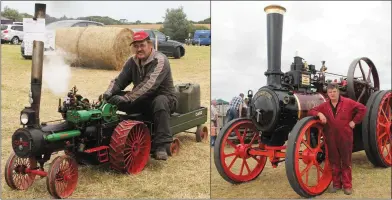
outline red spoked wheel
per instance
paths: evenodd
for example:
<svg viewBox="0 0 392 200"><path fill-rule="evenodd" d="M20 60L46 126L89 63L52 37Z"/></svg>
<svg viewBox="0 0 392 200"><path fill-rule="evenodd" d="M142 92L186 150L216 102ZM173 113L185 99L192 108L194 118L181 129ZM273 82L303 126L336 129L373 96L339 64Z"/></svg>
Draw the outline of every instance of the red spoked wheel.
<svg viewBox="0 0 392 200"><path fill-rule="evenodd" d="M175 156L179 153L180 149L180 142L178 138L175 138L171 144L169 146L168 151L168 155L171 156Z"/></svg>
<svg viewBox="0 0 392 200"><path fill-rule="evenodd" d="M141 122L129 120L126 120L119 123L115 129L111 139L109 147L110 163L111 168L120 172L125 173L132 174L136 174L142 171L146 165L148 161L150 156L151 146L151 138L149 130L146 125Z"/></svg>
<svg viewBox="0 0 392 200"><path fill-rule="evenodd" d="M12 152L7 161L4 174L7 185L12 189L23 190L27 190L33 183L35 179L36 175L31 173L25 173L26 169L36 169L37 167L37 161L33 158L21 158L17 156L14 152Z"/></svg>
<svg viewBox="0 0 392 200"><path fill-rule="evenodd" d="M299 120L290 133L288 141L285 164L286 164L286 174L290 184L296 193L303 197L308 198L319 195L325 192L332 180L332 172L330 169L330 164L328 160L328 150L323 131L323 125L313 117L306 117L300 120Z"/></svg>
<svg viewBox="0 0 392 200"><path fill-rule="evenodd" d="M203 125L199 125L198 127L197 125L197 129L195 135L196 133L196 141L198 142L207 141L208 137L208 130L207 126Z"/></svg>
<svg viewBox="0 0 392 200"><path fill-rule="evenodd" d="M248 154L250 149L262 149L262 144L260 144L260 137L259 133L256 129L251 120L247 119L235 119L226 124L222 129L221 134L218 135L214 148L214 159L215 165L219 173L225 180L234 184L253 180L258 177L264 168L267 160L267 156L252 156Z"/></svg>
<svg viewBox="0 0 392 200"><path fill-rule="evenodd" d="M369 111L370 113L370 119L369 123L370 127L369 133L370 147L373 152L375 165L381 167L392 167L392 160L391 143L392 137L391 133L392 125L392 95L391 91L382 91L375 99L373 103L373 109Z"/></svg>
<svg viewBox="0 0 392 200"><path fill-rule="evenodd" d="M76 188L78 180L78 165L75 159L67 155L63 155L65 156L60 156L55 158L52 163L48 171L46 182L47 187L49 194L55 198L67 198L72 195Z"/></svg>

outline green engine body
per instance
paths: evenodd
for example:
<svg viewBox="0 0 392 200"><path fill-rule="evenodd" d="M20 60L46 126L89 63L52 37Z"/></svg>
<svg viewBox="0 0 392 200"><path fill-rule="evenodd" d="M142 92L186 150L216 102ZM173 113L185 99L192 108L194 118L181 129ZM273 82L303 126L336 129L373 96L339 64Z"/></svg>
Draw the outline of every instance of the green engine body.
<svg viewBox="0 0 392 200"><path fill-rule="evenodd" d="M98 108L92 109L74 110L76 109L68 110L66 112L66 118L65 120L74 124L77 124L92 121L102 120L102 119L107 122L115 121L118 120L118 116L116 114L117 108L114 106L110 104L103 104Z"/></svg>

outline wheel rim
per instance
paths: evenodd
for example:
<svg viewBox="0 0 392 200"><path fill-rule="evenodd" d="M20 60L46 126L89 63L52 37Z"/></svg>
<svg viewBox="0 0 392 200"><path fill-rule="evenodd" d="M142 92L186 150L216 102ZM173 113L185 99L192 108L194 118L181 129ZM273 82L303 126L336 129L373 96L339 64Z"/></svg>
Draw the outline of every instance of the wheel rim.
<svg viewBox="0 0 392 200"><path fill-rule="evenodd" d="M172 157L173 156L177 155L179 151L179 147L180 145L179 140L177 137L172 143L170 149Z"/></svg>
<svg viewBox="0 0 392 200"><path fill-rule="evenodd" d="M77 185L78 177L78 166L76 162L72 157L68 156L62 156L57 159L53 160L53 162L48 175L48 181L47 183L50 190L49 192L56 198L66 198L72 195Z"/></svg>
<svg viewBox="0 0 392 200"><path fill-rule="evenodd" d="M13 189L21 190L25 190L29 188L33 183L35 179L36 175L31 173L25 173L26 168L35 169L37 166L37 161L33 158L21 158L12 153L9 158L6 164L5 168L6 174L5 172L5 177L7 185Z"/></svg>
<svg viewBox="0 0 392 200"><path fill-rule="evenodd" d="M13 40L13 44L18 44L19 42L17 38L14 38Z"/></svg>
<svg viewBox="0 0 392 200"><path fill-rule="evenodd" d="M208 137L208 128L205 126L203 126L201 130L201 137L203 141L206 141Z"/></svg>
<svg viewBox="0 0 392 200"><path fill-rule="evenodd" d="M378 91L380 87L379 83L379 79L377 70L373 62L369 58L363 57L354 60L350 65L347 77L347 87L348 95L350 98L362 103L365 104L367 100L374 91ZM361 63L366 63L368 66L368 71L363 68ZM356 70L358 65L359 70ZM356 79L360 77L362 79Z"/></svg>
<svg viewBox="0 0 392 200"><path fill-rule="evenodd" d="M377 122L376 130L377 146L379 154L381 158L387 165L391 166L392 162L391 161L391 143L392 137L391 139L392 119L392 93L390 92L386 95L385 95L381 101L380 105L378 109Z"/></svg>
<svg viewBox="0 0 392 200"><path fill-rule="evenodd" d="M382 91L376 91L378 92L374 92L368 100L366 104L367 111L362 123L362 141L364 145L364 149L367 157L370 162L374 165L376 166L378 165L375 158L374 151L371 144L370 137L370 129L371 131L370 124L372 123L371 118L371 109L372 111L374 106L375 108L374 102L376 98Z"/></svg>
<svg viewBox="0 0 392 200"><path fill-rule="evenodd" d="M305 125L301 130L297 138L295 146L294 162L294 169L296 176L298 182L301 188L307 193L311 195L318 195L323 192L329 185L332 179L332 174L330 170L330 165L328 159L328 148L324 140L324 136L323 129L322 125L316 120L312 120ZM317 130L316 146L312 146L309 142L310 142L310 131L312 127L314 131ZM316 171L316 181L310 181L316 184L309 185L309 172L313 165ZM300 153L301 145L302 143L306 150L302 150L302 154ZM305 168L301 169L300 164L305 164ZM304 140L304 136L307 138ZM305 178L305 181L302 179Z"/></svg>
<svg viewBox="0 0 392 200"><path fill-rule="evenodd" d="M150 136L148 132L147 128L142 126L140 123L131 129L129 133L125 144L124 153L125 164L127 167L127 173L132 174L138 173L143 170L148 161L150 152L150 147L151 141Z"/></svg>
<svg viewBox="0 0 392 200"><path fill-rule="evenodd" d="M224 173L231 179L237 182L244 182L252 180L258 176L262 171L266 163L266 156L259 156L255 157L251 156L247 153L251 148L263 148L261 144L253 144L257 141L259 141L259 134L252 122L249 120L245 121L239 121L231 126L224 134L220 148L220 160ZM232 132L236 133L233 137L240 141L238 145L234 144L233 140L229 139L229 137ZM225 153L225 150L227 150L232 153ZM248 174L244 175L244 172ZM243 134L246 132L248 134Z"/></svg>

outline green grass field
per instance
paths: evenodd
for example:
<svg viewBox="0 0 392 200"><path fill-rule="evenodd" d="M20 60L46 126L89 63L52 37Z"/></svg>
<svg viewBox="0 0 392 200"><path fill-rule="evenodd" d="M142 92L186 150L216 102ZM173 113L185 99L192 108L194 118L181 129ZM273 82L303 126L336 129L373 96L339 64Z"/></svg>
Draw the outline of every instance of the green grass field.
<svg viewBox="0 0 392 200"><path fill-rule="evenodd" d="M182 198L210 198L210 163L209 157L210 149L208 143L196 143L194 133L181 133L176 136L180 139L181 147L179 154L166 161L160 161L150 160L144 170L140 174L131 176L117 173L110 170L107 165L90 167L79 167L79 178L77 187L71 198ZM31 60L24 60L20 54L20 46L8 45L1 45L1 138L2 146L1 151L2 199L9 198L15 199L22 198L30 199L37 198L51 198L46 188L46 178L37 178L32 186L26 191L11 191L4 179L4 167L11 150L11 137L13 133L19 126L20 111L28 104L28 93L30 88ZM201 105L209 108L210 96L210 47L186 47L186 56L180 59L170 59L175 84L183 82L195 82L200 84L201 90ZM71 78L68 84L69 90L75 85L79 88L79 93L91 100L96 100L107 88L110 80L120 72L112 71L71 68ZM62 118L57 112L58 98L62 98L67 94L55 95L44 83L42 92L40 116L42 122ZM44 167L48 168L49 162ZM205 124L209 127L209 121Z"/></svg>

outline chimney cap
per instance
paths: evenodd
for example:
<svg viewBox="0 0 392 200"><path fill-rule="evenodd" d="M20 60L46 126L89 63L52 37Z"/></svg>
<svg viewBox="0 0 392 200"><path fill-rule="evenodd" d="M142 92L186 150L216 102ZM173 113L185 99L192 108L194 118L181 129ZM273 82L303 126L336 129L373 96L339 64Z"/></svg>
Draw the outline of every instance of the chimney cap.
<svg viewBox="0 0 392 200"><path fill-rule="evenodd" d="M268 14L273 13L284 14L286 11L287 10L283 7L279 5L268 5L270 6L266 6L264 9L264 11Z"/></svg>

